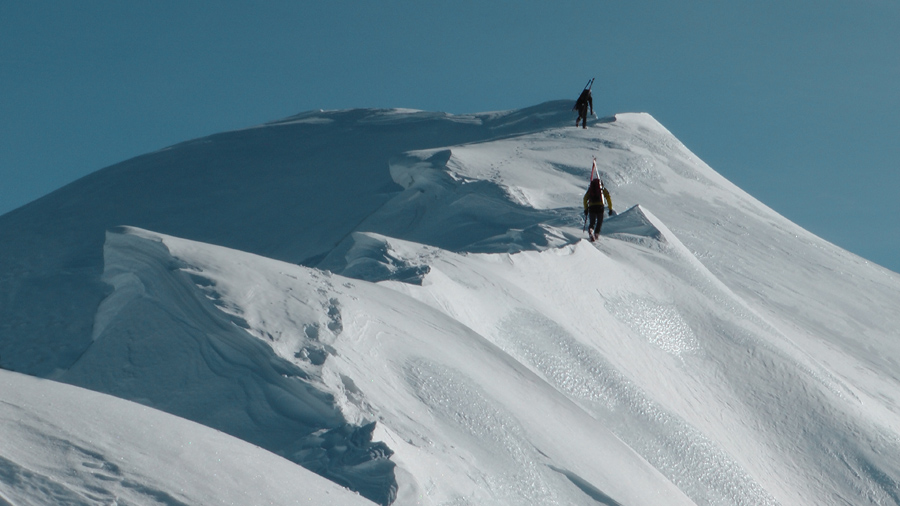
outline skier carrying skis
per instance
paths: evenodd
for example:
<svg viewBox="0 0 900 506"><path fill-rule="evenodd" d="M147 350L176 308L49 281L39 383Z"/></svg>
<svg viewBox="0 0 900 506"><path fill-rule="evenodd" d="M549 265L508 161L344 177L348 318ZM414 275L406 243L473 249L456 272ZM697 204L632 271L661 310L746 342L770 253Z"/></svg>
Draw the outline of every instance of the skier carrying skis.
<svg viewBox="0 0 900 506"><path fill-rule="evenodd" d="M590 108L590 114L593 115L592 96L591 89L592 79L582 92L578 98L573 109L578 111L578 117L576 120L576 127L578 127L580 120L584 129L586 125L588 113L588 108Z"/></svg>
<svg viewBox="0 0 900 506"><path fill-rule="evenodd" d="M590 241L595 241L599 236L603 221L604 203L608 206L610 216L616 215L612 207L610 194L603 184L599 177L599 172L597 172L597 178L593 178L596 165L595 159L590 182L588 189L583 198L585 220L589 220L588 230Z"/></svg>

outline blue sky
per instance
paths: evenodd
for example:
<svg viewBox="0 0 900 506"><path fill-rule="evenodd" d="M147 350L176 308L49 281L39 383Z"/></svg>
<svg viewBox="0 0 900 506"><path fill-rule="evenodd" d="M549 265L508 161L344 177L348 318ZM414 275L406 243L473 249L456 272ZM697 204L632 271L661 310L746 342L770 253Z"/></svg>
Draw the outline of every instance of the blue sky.
<svg viewBox="0 0 900 506"><path fill-rule="evenodd" d="M587 79L594 77L595 110L600 116L632 111L649 112L717 171L791 220L841 247L900 272L900 198L900 29L900 3L892 0L796 0L745 2L563 1L297 1L246 2L68 0L0 2L0 214L11 210L104 166L188 139L269 121L307 110L361 107L403 107L459 113L520 108L559 98L575 98Z"/></svg>

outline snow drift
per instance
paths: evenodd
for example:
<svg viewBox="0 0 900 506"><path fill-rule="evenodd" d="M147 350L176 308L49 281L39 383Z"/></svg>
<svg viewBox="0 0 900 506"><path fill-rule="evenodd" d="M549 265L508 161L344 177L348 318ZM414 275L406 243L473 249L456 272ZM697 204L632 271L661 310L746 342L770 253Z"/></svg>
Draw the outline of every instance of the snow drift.
<svg viewBox="0 0 900 506"><path fill-rule="evenodd" d="M0 362L4 368L58 380L141 403L257 445L380 504L735 504L900 504L900 394L898 388L900 276L849 254L790 223L718 175L647 114L621 114L575 130L565 101L517 111L456 116L405 110L321 111L189 142L105 169L1 218L3 239ZM593 156L620 214L607 218L596 244L583 240L580 206ZM41 493L12 478L0 480L0 495L41 499ZM147 473L136 482L176 498L168 476ZM2 450L6 470L25 465L22 456ZM110 403L131 424L140 425L142 416Z"/></svg>
<svg viewBox="0 0 900 506"><path fill-rule="evenodd" d="M325 504L345 506L372 504L365 499L265 450L195 423L143 406L102 394L6 371L0 371L2 398L0 407L0 503L20 505L80 504L157 504L174 505L235 504Z"/></svg>

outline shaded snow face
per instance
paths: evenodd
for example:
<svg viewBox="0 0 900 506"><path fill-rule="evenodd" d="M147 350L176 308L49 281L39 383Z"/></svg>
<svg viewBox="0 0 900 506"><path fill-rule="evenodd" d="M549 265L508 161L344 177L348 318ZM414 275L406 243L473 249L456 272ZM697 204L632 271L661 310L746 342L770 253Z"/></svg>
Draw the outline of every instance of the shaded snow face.
<svg viewBox="0 0 900 506"><path fill-rule="evenodd" d="M201 425L142 405L57 382L43 380L7 371L0 371L0 497L5 504L42 505L70 504L89 505L132 504L194 505L201 504L290 504L297 501L345 506L373 504L367 500L276 455L259 447Z"/></svg>
<svg viewBox="0 0 900 506"><path fill-rule="evenodd" d="M313 293L294 293L293 281L309 276L302 267L281 265L272 273L265 262L246 254L234 255L223 248L207 247L134 229L126 229L108 235L104 278L114 289L98 309L93 344L75 365L58 379L135 401L212 427L285 457L379 504L392 504L397 490L391 451L385 444L371 441L375 423L359 426L346 422L333 393L323 384L321 368L342 328L340 305L326 276L317 273L313 278L319 284Z"/></svg>

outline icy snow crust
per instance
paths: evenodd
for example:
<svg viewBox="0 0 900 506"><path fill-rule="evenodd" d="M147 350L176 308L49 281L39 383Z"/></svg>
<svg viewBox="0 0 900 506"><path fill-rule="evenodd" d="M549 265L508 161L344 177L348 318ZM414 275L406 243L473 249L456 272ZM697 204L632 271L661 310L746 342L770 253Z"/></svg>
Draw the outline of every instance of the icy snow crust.
<svg viewBox="0 0 900 506"><path fill-rule="evenodd" d="M141 503L139 492L164 504L291 504L298 479L323 504L353 504L362 500L294 465L298 478L286 478L291 460L378 504L790 505L900 504L900 390L898 386L900 276L860 259L796 227L716 174L648 114L622 114L575 129L567 102L552 102L525 110L457 116L409 110L319 111L179 145L110 167L0 219L4 299L0 299L0 365L107 393L145 406L2 372L9 385L0 396L0 499L15 503L47 503L56 488L38 486L48 481L63 483L75 503L107 504L113 496ZM619 215L606 219L598 242L583 241L581 202L594 156ZM197 455L158 448L158 437L173 430L190 438L216 438ZM208 471L233 478L207 499L202 467L212 451L227 468ZM120 473L107 483L95 471L70 474L61 463ZM17 450L25 439L42 448L34 457ZM239 439L270 451L252 454ZM108 468L114 454L129 462ZM258 501L244 498L250 493L272 494ZM68 416L50 424L56 410Z"/></svg>

